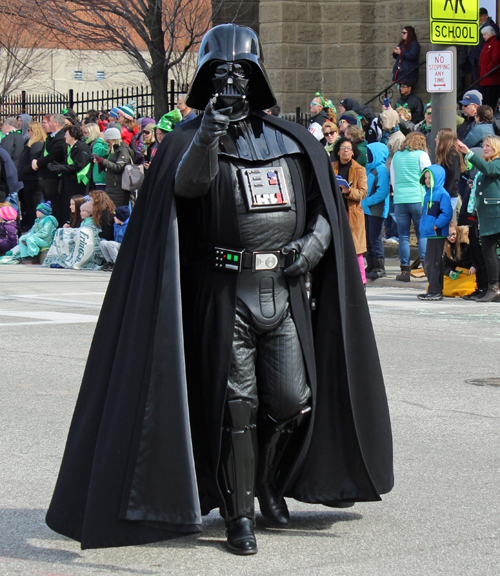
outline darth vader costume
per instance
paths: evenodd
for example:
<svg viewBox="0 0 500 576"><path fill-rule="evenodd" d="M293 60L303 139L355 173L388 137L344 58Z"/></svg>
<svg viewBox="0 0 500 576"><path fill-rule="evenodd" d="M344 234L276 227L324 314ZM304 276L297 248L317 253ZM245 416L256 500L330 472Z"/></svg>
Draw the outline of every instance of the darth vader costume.
<svg viewBox="0 0 500 576"><path fill-rule="evenodd" d="M226 519L229 550L240 555L257 551L253 530L255 493L265 519L278 526L287 526L289 517L284 497L343 508L357 501L376 501L393 487L392 440L386 397L373 331L343 202L328 159L319 143L303 127L260 112L276 103L263 66L260 43L252 29L223 24L210 30L202 41L198 68L186 104L206 113L166 136L146 176L125 235L95 332L47 522L52 529L81 542L82 548L121 546L159 541L202 530L202 515L217 507Z"/></svg>

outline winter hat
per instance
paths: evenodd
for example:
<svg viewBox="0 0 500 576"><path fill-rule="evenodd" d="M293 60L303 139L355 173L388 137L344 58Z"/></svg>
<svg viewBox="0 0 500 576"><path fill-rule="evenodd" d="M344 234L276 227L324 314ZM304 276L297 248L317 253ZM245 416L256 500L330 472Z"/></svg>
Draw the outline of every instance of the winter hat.
<svg viewBox="0 0 500 576"><path fill-rule="evenodd" d="M6 221L17 220L18 214L16 210L11 206L5 206L0 208L0 218L1 218Z"/></svg>
<svg viewBox="0 0 500 576"><path fill-rule="evenodd" d="M340 120L344 120L350 124L351 125L357 125L357 123L356 119L349 115L343 114L340 119Z"/></svg>
<svg viewBox="0 0 500 576"><path fill-rule="evenodd" d="M86 202L80 206L80 214L82 211L86 211L91 217L93 210L93 206L92 202Z"/></svg>
<svg viewBox="0 0 500 576"><path fill-rule="evenodd" d="M175 124L182 119L182 115L176 107L175 109L168 113L162 116L158 123L156 127L163 131L168 132L172 131Z"/></svg>
<svg viewBox="0 0 500 576"><path fill-rule="evenodd" d="M114 127L110 128L107 128L104 133L104 138L106 141L109 140L116 140L121 139L121 133L119 129Z"/></svg>
<svg viewBox="0 0 500 576"><path fill-rule="evenodd" d="M120 206L115 209L114 214L117 218L119 220L124 223L130 216L130 210L128 206Z"/></svg>
<svg viewBox="0 0 500 576"><path fill-rule="evenodd" d="M119 118L118 117L119 108L117 107L113 107L109 112L109 116L115 119Z"/></svg>
<svg viewBox="0 0 500 576"><path fill-rule="evenodd" d="M36 208L36 211L38 211L42 212L45 216L52 215L52 210L51 203L52 202L48 201L47 202L43 202L39 204Z"/></svg>
<svg viewBox="0 0 500 576"><path fill-rule="evenodd" d="M134 120L135 114L136 102L133 100L127 104L118 108L118 114L122 115L126 118L130 120Z"/></svg>
<svg viewBox="0 0 500 576"><path fill-rule="evenodd" d="M145 131L152 132L153 132L153 134L156 127L157 126L153 123L149 123L144 127L143 132Z"/></svg>

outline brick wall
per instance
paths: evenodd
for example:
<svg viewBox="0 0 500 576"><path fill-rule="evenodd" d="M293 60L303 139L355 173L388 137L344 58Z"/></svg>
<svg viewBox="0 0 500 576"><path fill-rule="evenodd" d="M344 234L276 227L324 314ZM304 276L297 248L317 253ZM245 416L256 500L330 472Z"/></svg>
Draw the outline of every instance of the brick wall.
<svg viewBox="0 0 500 576"><path fill-rule="evenodd" d="M363 103L391 82L393 65L392 48L400 41L402 26L414 25L421 46L420 61L425 60L425 52L430 49L429 37L428 0L287 0L259 0L259 30L264 52L266 67L283 112L294 112L296 105L307 111L314 92L320 91L337 105L341 98L351 97ZM425 66L421 68L417 92L425 103L428 99L425 89ZM377 104L373 103L376 112L380 110ZM396 90L394 103L399 96Z"/></svg>

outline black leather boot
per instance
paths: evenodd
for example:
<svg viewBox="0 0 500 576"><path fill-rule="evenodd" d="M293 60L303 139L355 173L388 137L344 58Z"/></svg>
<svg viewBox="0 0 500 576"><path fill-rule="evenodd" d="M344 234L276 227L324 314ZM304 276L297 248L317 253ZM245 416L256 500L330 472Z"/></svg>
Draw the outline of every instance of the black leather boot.
<svg viewBox="0 0 500 576"><path fill-rule="evenodd" d="M373 260L373 268L366 276L367 279L374 280L387 276L385 268L385 258L377 258Z"/></svg>
<svg viewBox="0 0 500 576"><path fill-rule="evenodd" d="M368 255L367 253L366 258L367 265L365 269L365 274L367 274L371 272L373 270L374 266L374 260L372 255Z"/></svg>
<svg viewBox="0 0 500 576"><path fill-rule="evenodd" d="M225 515L227 530L227 549L236 555L248 555L257 553L257 545L254 533L255 466L256 430L254 411L246 401L238 399L228 401L226 406L225 425L223 429L219 478L225 504Z"/></svg>
<svg viewBox="0 0 500 576"><path fill-rule="evenodd" d="M294 459L303 437L299 429L310 414L311 409L308 405L296 416L286 421L278 422L268 415L263 418L262 426L259 423L259 461L256 484L256 493L259 500L261 512L265 519L276 526L281 527L288 525L290 518L286 502L282 494L284 481Z"/></svg>

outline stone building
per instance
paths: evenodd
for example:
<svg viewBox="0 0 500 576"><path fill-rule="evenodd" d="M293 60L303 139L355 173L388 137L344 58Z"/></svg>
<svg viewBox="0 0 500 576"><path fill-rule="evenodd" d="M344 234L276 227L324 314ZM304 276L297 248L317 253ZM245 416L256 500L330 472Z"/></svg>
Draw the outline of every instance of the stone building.
<svg viewBox="0 0 500 576"><path fill-rule="evenodd" d="M249 25L259 33L263 48L266 66L277 98L284 113L294 112L297 105L307 112L314 92L319 91L337 105L341 98L351 97L363 104L392 82L392 68L394 64L392 49L400 41L402 26L411 25L415 28L421 46L420 61L424 61L426 51L430 50L429 35L429 0L261 0L251 2L251 10L247 10L235 22ZM425 89L425 64L421 69L420 77L416 91L425 102L429 99ZM221 16L221 21L231 21L229 7ZM395 90L393 101L399 92Z"/></svg>

